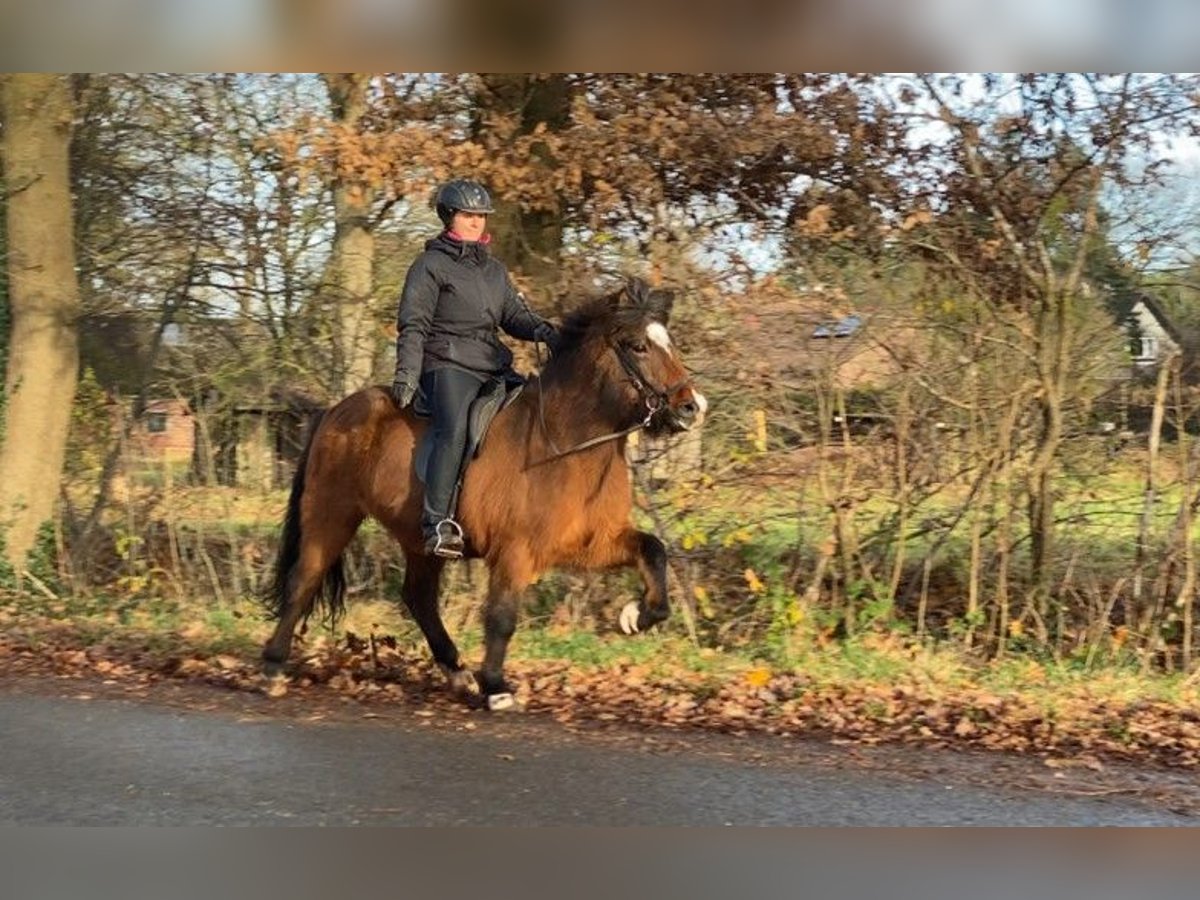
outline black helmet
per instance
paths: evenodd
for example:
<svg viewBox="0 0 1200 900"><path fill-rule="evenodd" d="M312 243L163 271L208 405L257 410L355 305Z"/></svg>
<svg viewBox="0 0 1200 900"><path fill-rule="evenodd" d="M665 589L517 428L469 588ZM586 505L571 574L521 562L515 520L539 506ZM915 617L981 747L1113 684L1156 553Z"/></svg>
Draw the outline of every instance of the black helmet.
<svg viewBox="0 0 1200 900"><path fill-rule="evenodd" d="M445 226L449 226L455 213L459 211L490 214L493 210L490 197L486 189L480 183L466 179L457 179L448 182L439 188L435 197L435 207L438 216Z"/></svg>

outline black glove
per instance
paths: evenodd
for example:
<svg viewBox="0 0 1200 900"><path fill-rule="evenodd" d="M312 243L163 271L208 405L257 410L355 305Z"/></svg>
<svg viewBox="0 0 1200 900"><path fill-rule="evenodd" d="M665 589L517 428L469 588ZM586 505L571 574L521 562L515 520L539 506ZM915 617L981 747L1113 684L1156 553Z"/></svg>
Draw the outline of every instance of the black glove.
<svg viewBox="0 0 1200 900"><path fill-rule="evenodd" d="M409 406L412 402L417 390L415 381L409 376L405 374L397 374L391 389L391 396L399 409L403 409Z"/></svg>
<svg viewBox="0 0 1200 900"><path fill-rule="evenodd" d="M561 343L561 334L558 328L547 321L536 327L534 336L536 340L545 344L552 354L557 353Z"/></svg>

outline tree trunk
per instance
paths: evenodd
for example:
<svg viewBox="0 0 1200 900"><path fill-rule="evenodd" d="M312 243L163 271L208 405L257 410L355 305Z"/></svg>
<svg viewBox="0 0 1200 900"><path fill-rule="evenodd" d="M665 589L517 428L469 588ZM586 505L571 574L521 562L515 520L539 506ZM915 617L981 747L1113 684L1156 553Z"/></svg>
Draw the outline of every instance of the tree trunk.
<svg viewBox="0 0 1200 900"><path fill-rule="evenodd" d="M348 393L372 383L377 341L372 315L374 240L370 219L376 191L363 181L346 172L339 172L334 183L335 235L327 282L335 307L334 354L335 366L333 385L336 394ZM367 110L368 75L359 73L333 73L322 76L330 98L334 120L347 128L356 129Z"/></svg>
<svg viewBox="0 0 1200 900"><path fill-rule="evenodd" d="M1145 636L1146 648L1154 650L1158 642L1157 633L1160 625L1155 606L1148 603L1144 593L1144 576L1149 563L1149 555L1153 538L1154 511L1158 500L1158 475L1162 428L1165 416L1167 395L1172 363L1161 365L1157 376L1153 411L1148 442L1142 512L1135 547L1135 562L1131 602L1135 614L1126 621L1135 624L1138 633ZM1150 655L1144 657L1144 667L1148 666Z"/></svg>
<svg viewBox="0 0 1200 900"><path fill-rule="evenodd" d="M526 210L503 196L493 196L495 213L492 217L493 249L497 257L512 271L526 277L537 290L552 294L559 274L559 262L563 240L562 213L558 210ZM569 121L569 91L565 76L559 74L542 77L524 74L495 74L482 76L483 88L479 105L490 113L514 117L520 121L518 134L530 134L540 125L553 131L563 129Z"/></svg>
<svg viewBox="0 0 1200 900"><path fill-rule="evenodd" d="M77 325L79 311L68 159L73 110L68 76L40 74L9 74L3 81L3 144L11 333L6 378L6 420L0 454L0 521L7 561L20 572L41 528L52 515L59 490L79 363Z"/></svg>
<svg viewBox="0 0 1200 900"><path fill-rule="evenodd" d="M1200 499L1191 486L1195 484L1195 449L1185 426L1178 429L1177 447L1181 478L1184 488L1171 537L1168 559L1178 554L1182 556L1182 579L1175 598L1175 606L1182 618L1181 655L1181 669L1190 675L1194 656L1193 640L1197 579L1197 565L1195 545L1192 535L1196 506ZM1181 359L1175 354L1168 362L1172 371L1175 398L1174 402L1178 422L1185 422L1187 413L1185 409Z"/></svg>

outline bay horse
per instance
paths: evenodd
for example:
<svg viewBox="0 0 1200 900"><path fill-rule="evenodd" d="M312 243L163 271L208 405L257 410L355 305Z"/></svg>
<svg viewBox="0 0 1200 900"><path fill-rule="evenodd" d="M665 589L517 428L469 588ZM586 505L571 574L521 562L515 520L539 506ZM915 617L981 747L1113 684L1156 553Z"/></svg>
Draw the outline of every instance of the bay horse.
<svg viewBox="0 0 1200 900"><path fill-rule="evenodd" d="M640 429L652 434L677 433L699 425L708 404L693 385L667 329L674 294L631 278L616 291L586 303L564 318L559 349L515 399L496 414L476 457L465 469L457 513L466 541L465 555L486 561L488 588L483 613L485 655L477 680L465 667L439 613L438 595L445 559L424 552L420 523L423 490L413 461L429 423L410 408L398 410L385 387L370 387L347 396L329 410L313 430L295 471L268 603L278 622L262 653L265 673L278 676L288 658L295 628L323 597L334 620L343 610L345 583L340 556L366 517L375 518L398 541L406 560L402 597L453 691L465 696L480 691L490 710L510 709L516 702L502 671L524 589L550 568L593 570L636 566L645 585L642 597L622 608L618 624L627 635L642 631L668 618L667 553L658 537L631 527L631 480L625 452L628 435Z"/></svg>

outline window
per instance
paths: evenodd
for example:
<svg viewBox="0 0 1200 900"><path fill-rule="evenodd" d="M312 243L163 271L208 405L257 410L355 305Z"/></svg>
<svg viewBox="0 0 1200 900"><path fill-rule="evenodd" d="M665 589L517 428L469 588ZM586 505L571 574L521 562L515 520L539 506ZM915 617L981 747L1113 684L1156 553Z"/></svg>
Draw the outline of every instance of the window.
<svg viewBox="0 0 1200 900"><path fill-rule="evenodd" d="M147 414L146 421L146 428L148 433L154 434L167 432L167 414L162 412L156 412Z"/></svg>

